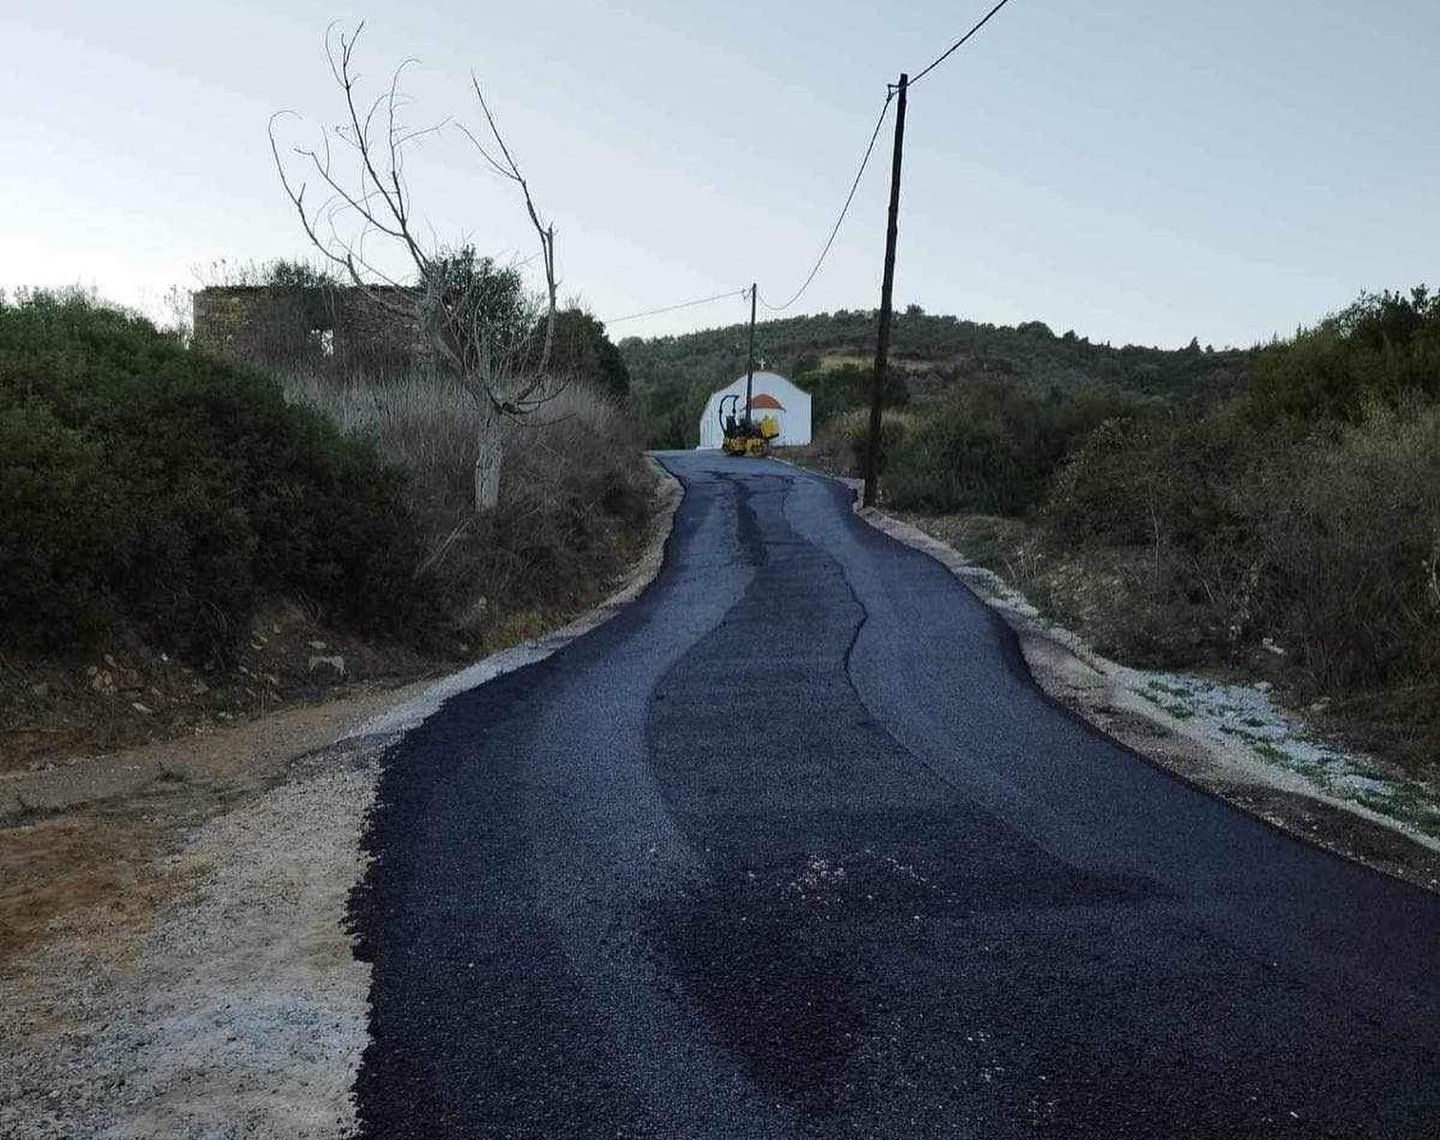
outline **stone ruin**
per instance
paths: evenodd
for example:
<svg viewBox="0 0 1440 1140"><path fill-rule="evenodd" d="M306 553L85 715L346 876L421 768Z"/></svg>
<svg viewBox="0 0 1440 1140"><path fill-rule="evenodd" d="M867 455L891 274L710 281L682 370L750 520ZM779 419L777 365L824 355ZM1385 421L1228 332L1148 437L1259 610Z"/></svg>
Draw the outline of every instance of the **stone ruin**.
<svg viewBox="0 0 1440 1140"><path fill-rule="evenodd" d="M409 304L408 290L398 287L364 290L348 285L304 286L213 286L196 291L192 299L193 334L196 347L226 359L267 367L346 375L403 373L429 357L415 323L387 310L383 302L392 298L399 308Z"/></svg>

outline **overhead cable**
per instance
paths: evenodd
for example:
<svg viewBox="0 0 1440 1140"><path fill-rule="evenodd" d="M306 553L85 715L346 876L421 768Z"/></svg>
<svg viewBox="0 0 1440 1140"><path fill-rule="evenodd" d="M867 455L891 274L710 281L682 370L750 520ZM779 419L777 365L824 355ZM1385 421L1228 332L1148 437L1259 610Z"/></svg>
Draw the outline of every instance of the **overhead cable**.
<svg viewBox="0 0 1440 1140"><path fill-rule="evenodd" d="M855 196L858 186L872 154L891 102L895 92L889 91L886 97L858 170L839 214L817 259L805 280L789 299L777 306L760 297L761 302L769 311L778 312L790 307L802 296L816 277L830 250Z"/></svg>
<svg viewBox="0 0 1440 1140"><path fill-rule="evenodd" d="M797 290L783 303L773 304L757 293L759 302L770 312L781 312L796 303L814 281L834 244L874 150L881 128L897 90L894 85L890 85L861 162L836 220L811 270ZM979 32L1010 0L1000 0L960 38L906 83L911 88L947 59ZM744 297L750 290L742 288L606 320L611 325L696 306L732 297Z"/></svg>
<svg viewBox="0 0 1440 1140"><path fill-rule="evenodd" d="M921 71L908 81L908 86L912 87L943 62L970 39L982 28L1007 4L1010 0L999 0L991 10L957 41Z"/></svg>
<svg viewBox="0 0 1440 1140"><path fill-rule="evenodd" d="M651 309L614 318L604 319L603 324L611 325L708 303L728 298L740 298L748 294L749 287L728 291L709 296Z"/></svg>

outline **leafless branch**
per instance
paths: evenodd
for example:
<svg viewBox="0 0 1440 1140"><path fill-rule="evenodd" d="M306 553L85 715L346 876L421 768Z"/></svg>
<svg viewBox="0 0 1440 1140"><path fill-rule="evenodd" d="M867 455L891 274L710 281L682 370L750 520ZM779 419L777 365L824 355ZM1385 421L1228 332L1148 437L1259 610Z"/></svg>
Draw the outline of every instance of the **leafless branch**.
<svg viewBox="0 0 1440 1140"><path fill-rule="evenodd" d="M279 124L294 112L278 112L268 124L272 155L284 189L312 246L380 311L413 323L430 349L439 372L469 393L483 410L482 452L494 448L483 478L494 482L503 441L496 422L526 417L560 393L564 379L550 374L557 306L554 226L542 220L528 183L474 76L471 83L488 127L488 142L456 123L490 170L518 187L538 243L546 280L544 330L537 361L533 343L538 323L533 312L509 313L503 333L492 313L485 280L475 276L468 253L459 260L431 235L423 242L417 235L415 214L405 170L407 148L451 125L451 119L418 128L403 121L410 102L401 85L412 58L401 62L377 96L363 100L355 49L365 24L348 33L327 28L324 48L329 69L344 104L343 123L320 131L316 143L288 148L288 163L279 140ZM370 253L376 243L401 253L414 271L414 284L404 285ZM483 501L481 463L476 465L477 504ZM323 202L307 196L313 184L323 191Z"/></svg>
<svg viewBox="0 0 1440 1140"><path fill-rule="evenodd" d="M477 78L472 74L472 86L492 135L504 159L503 167L477 142L476 147L490 164L519 185L531 223L538 236L545 272L548 303L545 340L540 358L539 371L543 373L548 368L553 342L558 284L555 274L553 224L542 223L527 181L521 172L501 132L486 100Z"/></svg>

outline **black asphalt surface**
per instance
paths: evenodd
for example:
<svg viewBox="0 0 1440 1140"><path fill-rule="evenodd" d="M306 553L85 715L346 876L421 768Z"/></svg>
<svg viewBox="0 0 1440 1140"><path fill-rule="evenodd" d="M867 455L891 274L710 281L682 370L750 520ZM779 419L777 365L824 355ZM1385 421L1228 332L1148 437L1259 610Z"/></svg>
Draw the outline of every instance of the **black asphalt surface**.
<svg viewBox="0 0 1440 1140"><path fill-rule="evenodd" d="M1009 632L941 566L856 520L844 487L780 463L687 453L661 457L686 487L661 575L630 609L548 659L455 698L388 753L367 843L377 859L352 904L361 955L373 963L373 1034L355 1089L364 1137L914 1138L1440 1137L1440 899L1298 843L1153 768L1048 701L1030 681Z"/></svg>

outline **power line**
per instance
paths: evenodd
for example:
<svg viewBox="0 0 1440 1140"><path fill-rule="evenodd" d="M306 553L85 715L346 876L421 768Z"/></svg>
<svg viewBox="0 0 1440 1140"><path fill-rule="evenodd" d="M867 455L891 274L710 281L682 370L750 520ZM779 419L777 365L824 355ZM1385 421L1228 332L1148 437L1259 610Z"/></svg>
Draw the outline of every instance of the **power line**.
<svg viewBox="0 0 1440 1140"><path fill-rule="evenodd" d="M831 248L855 196L859 184L873 151L890 104L894 97L894 91L888 91L860 165L838 217L810 273L796 292L783 304L773 305L761 297L761 302L770 311L779 312L793 305L804 293L815 278Z"/></svg>
<svg viewBox="0 0 1440 1140"><path fill-rule="evenodd" d="M728 298L737 298L745 296L749 292L748 288L737 290L731 290L710 296L660 307L615 318L606 319L602 323L611 325L708 303Z"/></svg>
<svg viewBox="0 0 1440 1140"><path fill-rule="evenodd" d="M991 10L956 42L909 81L908 85L912 87L969 40L1007 4L1010 0L1000 0Z"/></svg>
<svg viewBox="0 0 1440 1140"><path fill-rule="evenodd" d="M777 312L790 307L801 297L816 277L836 238L855 196L860 181L867 166L895 93L889 90L857 172L835 223L812 269L798 290L784 304L772 305L761 296L760 301L767 309ZM607 320L605 324L610 325L707 303L734 296L746 296L751 290L743 289L645 311Z"/></svg>
<svg viewBox="0 0 1440 1140"><path fill-rule="evenodd" d="M896 88L892 85L889 89L858 169L835 223L830 232L819 255L803 283L785 302L776 305L759 296L759 300L768 311L779 312L792 306L807 290L816 277L831 249L857 192L859 184L873 152L891 103L895 99ZM947 59L981 30L1010 0L1000 0L960 38L907 82L907 86L912 87ZM708 303L731 297L745 296L750 291L743 288L611 319L604 323L611 325Z"/></svg>

